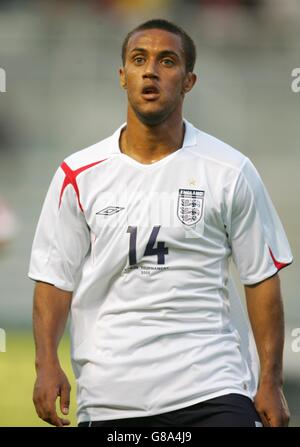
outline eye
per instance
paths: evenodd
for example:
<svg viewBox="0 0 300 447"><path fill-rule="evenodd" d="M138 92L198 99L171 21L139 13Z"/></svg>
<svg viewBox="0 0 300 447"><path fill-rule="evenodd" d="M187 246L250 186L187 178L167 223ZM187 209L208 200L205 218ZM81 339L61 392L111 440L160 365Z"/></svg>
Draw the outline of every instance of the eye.
<svg viewBox="0 0 300 447"><path fill-rule="evenodd" d="M145 57L139 56L138 56L134 58L134 63L137 65L142 65L145 59L143 58Z"/></svg>
<svg viewBox="0 0 300 447"><path fill-rule="evenodd" d="M174 66L174 64L175 64L173 60L169 59L163 59L162 62L163 65L169 67Z"/></svg>

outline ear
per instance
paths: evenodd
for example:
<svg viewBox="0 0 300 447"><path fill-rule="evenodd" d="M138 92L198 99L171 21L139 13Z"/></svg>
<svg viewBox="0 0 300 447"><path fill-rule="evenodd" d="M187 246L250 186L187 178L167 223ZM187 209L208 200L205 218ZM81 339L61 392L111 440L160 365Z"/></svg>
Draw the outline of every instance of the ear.
<svg viewBox="0 0 300 447"><path fill-rule="evenodd" d="M197 78L196 74L192 73L193 72L188 72L185 77L185 80L184 80L182 93L184 94L189 92L193 87L195 84L197 80Z"/></svg>
<svg viewBox="0 0 300 447"><path fill-rule="evenodd" d="M120 84L122 88L126 89L127 87L126 77L124 67L123 67L119 69L119 74Z"/></svg>

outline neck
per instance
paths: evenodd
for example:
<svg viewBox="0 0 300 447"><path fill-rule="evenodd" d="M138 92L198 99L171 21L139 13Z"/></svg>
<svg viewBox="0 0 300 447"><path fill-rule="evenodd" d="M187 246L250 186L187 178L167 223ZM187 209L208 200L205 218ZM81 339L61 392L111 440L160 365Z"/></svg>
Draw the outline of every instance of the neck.
<svg viewBox="0 0 300 447"><path fill-rule="evenodd" d="M140 162L146 164L150 164L163 158L173 152L182 147L184 136L184 125L182 115L178 114L155 126L149 126L141 122L136 116L133 111L129 108L127 116L127 126L122 132L120 138L120 147L122 152Z"/></svg>

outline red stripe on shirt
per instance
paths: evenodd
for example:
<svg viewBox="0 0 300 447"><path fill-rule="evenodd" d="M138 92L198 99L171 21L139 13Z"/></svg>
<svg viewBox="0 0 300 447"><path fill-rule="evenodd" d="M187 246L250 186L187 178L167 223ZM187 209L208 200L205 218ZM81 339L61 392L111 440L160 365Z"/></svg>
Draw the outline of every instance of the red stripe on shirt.
<svg viewBox="0 0 300 447"><path fill-rule="evenodd" d="M269 251L272 258L273 262L275 266L278 270L278 271L287 266L288 265L290 264L286 263L282 263L277 261L274 256L272 251L269 246Z"/></svg>
<svg viewBox="0 0 300 447"><path fill-rule="evenodd" d="M107 159L102 159L104 160L101 160L79 168L77 170L73 170L64 162L62 163L60 167L61 167L65 174L65 178L61 189L59 201L59 207L61 206L62 198L65 188L70 184L72 185L75 191L80 209L83 213L83 208L81 203L80 200L80 194L77 182L77 176L82 172L106 160Z"/></svg>

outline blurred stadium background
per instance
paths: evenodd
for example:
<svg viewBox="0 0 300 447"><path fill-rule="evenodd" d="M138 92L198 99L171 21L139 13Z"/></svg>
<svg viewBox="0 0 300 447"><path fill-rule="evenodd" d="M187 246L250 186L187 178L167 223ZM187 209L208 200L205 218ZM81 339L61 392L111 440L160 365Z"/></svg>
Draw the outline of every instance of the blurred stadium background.
<svg viewBox="0 0 300 447"><path fill-rule="evenodd" d="M184 27L195 40L198 50L197 73L200 80L186 101L185 116L201 129L222 139L240 150L252 159L263 177L286 229L295 258L294 264L281 273L286 313L286 331L285 362L286 392L292 414L291 426L300 426L300 353L292 350L292 329L300 327L299 282L297 260L300 254L299 227L299 169L300 165L299 132L300 95L291 90L293 68L300 66L300 0L106 0L69 1L0 0L0 67L6 71L6 93L0 93L0 327L6 331L6 352L0 352L0 426L46 426L35 414L31 398L34 379L34 355L31 331L32 283L26 278L32 239L43 199L54 171L65 156L105 137L125 120L125 98L117 83L121 44L124 36L132 27L145 20L160 17L173 20ZM72 378L69 358L69 340L66 334L61 349L62 362ZM76 425L75 385L73 387L71 420Z"/></svg>

